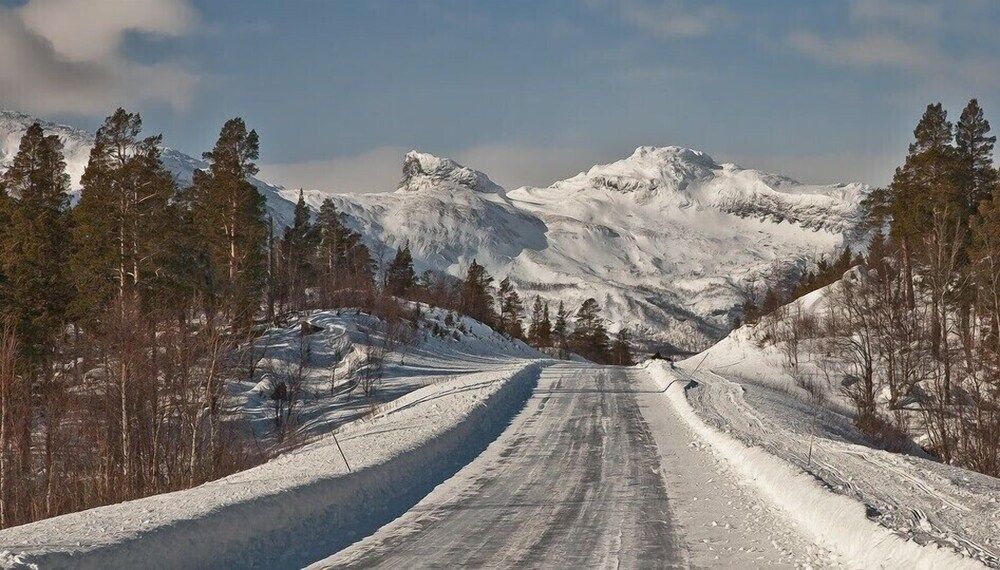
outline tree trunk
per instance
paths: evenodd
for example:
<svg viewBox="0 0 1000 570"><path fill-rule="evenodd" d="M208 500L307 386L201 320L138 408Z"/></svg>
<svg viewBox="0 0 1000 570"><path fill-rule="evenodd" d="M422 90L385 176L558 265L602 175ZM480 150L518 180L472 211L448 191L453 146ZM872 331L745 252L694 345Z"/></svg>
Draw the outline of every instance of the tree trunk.
<svg viewBox="0 0 1000 570"><path fill-rule="evenodd" d="M904 238L901 245L901 250L904 273L905 284L904 295L907 308L912 310L915 305L914 284L911 258L909 250L908 241Z"/></svg>

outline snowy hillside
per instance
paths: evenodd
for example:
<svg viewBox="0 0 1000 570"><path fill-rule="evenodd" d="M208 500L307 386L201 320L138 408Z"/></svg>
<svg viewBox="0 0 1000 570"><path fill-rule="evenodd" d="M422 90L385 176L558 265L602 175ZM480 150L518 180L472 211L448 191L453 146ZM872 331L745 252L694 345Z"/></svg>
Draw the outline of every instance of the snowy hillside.
<svg viewBox="0 0 1000 570"><path fill-rule="evenodd" d="M262 359L253 380L229 382L228 388L255 426L255 437L266 441L275 431L267 395L270 380L289 381L287 374L303 362L295 418L299 437L288 439L285 451L267 463L193 488L68 514L0 531L0 568L86 568L181 567L298 568L336 552L395 518L481 453L504 429L530 396L541 366L549 364L540 353L473 320L424 307L416 327L408 327L409 336L387 347L385 322L357 310L323 311L303 316L314 332L301 336L299 323L270 330L258 341ZM377 391L367 397L356 387L371 348L378 348L382 376Z"/></svg>
<svg viewBox="0 0 1000 570"><path fill-rule="evenodd" d="M63 143L68 175L70 175L74 204L80 189L80 179L88 162L91 148L94 140L94 134L76 128L46 121L23 113L0 110L0 170L6 168L17 152L21 138L32 123L39 122L47 134L58 134ZM170 148L164 146L162 157L165 167L173 173L179 186L184 187L191 183L193 170L207 168L207 163ZM278 188L260 180L254 178L252 182L266 199L268 211L274 216L276 225L286 225L291 222L294 205L281 196Z"/></svg>
<svg viewBox="0 0 1000 570"><path fill-rule="evenodd" d="M837 291L845 281L856 279L857 269L847 272L843 280L806 295L756 324L740 327L711 348L678 364L694 382L685 390L686 398L703 421L749 446L760 448L800 469L827 488L864 505L869 519L911 542L938 546L976 559L992 567L1000 566L1000 479L936 461L916 444L895 440L890 447L903 449L895 453L877 448L887 443L863 434L855 427L855 411L845 391L854 378L851 363L833 355L821 335L804 339L797 350L800 369L798 382L789 363L788 341L774 342L776 327L787 326L773 320L774 315L795 315L808 320L823 319L838 300ZM925 446L928 442L918 397L907 397L895 413L909 416L910 438ZM886 406L887 392L879 392L879 406ZM788 495L788 483L782 479L781 488Z"/></svg>
<svg viewBox="0 0 1000 570"><path fill-rule="evenodd" d="M640 147L632 156L542 188L521 188L507 193L485 175L446 159L418 152L407 153L398 190L387 194L337 195L332 198L369 242L387 250L409 242L419 270L432 268L460 276L475 257L498 279L509 275L527 296L538 294L555 303L563 299L573 308L588 297L596 297L612 320L637 328L639 337L689 350L700 348L725 335L738 312L744 286L766 276L790 277L820 257L833 254L855 238L859 203L868 188L862 185L808 186L784 177L716 162L702 152L675 147ZM316 208L326 195L312 191L306 198Z"/></svg>
<svg viewBox="0 0 1000 570"><path fill-rule="evenodd" d="M299 399L290 422L296 434L283 447L294 446L327 434L334 427L371 413L408 393L450 377L505 366L512 359L536 359L546 357L519 340L507 338L479 322L441 309L420 305L419 319L389 331L384 320L356 309L319 310L301 316L285 326L271 328L254 343L253 357L258 360L251 378L233 379L226 387L242 412L251 423L257 440L272 441L275 436L274 403L271 396L279 382L294 387ZM302 336L301 322L307 322L313 333ZM406 303L406 311L412 315L418 304ZM366 380L374 386L371 394L364 394Z"/></svg>

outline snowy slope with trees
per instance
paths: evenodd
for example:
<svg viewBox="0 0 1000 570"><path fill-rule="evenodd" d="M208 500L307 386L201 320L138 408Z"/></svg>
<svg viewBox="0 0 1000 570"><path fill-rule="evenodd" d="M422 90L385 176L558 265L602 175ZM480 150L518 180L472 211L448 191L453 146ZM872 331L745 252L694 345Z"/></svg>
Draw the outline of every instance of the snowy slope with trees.
<svg viewBox="0 0 1000 570"><path fill-rule="evenodd" d="M972 99L953 125L941 103L928 104L917 125L904 163L896 170L891 185L872 194L868 202L869 224L886 232L874 234L864 255L831 268L833 275L816 275L798 298L773 299L744 326L710 349L682 363L694 379L687 392L688 399L710 424L792 463L840 494L855 498L868 508L868 517L913 542L941 545L994 566L1000 565L1000 329L1000 195L993 158L995 140L978 100Z"/></svg>
<svg viewBox="0 0 1000 570"><path fill-rule="evenodd" d="M486 448L524 404L547 358L520 342L506 338L479 322L444 311L423 307L415 323L399 323L395 330L383 320L358 310L319 311L285 327L273 327L256 342L253 358L258 364L248 378L228 378L226 391L238 404L234 411L252 418L257 439L286 437L285 452L264 464L194 488L82 511L0 531L0 568L63 567L201 567L219 564L240 567L297 567L337 551L399 515ZM291 429L275 430L275 389L284 384L281 423Z"/></svg>
<svg viewBox="0 0 1000 570"><path fill-rule="evenodd" d="M714 162L706 153L675 147L640 147L632 156L542 188L521 188L508 193L481 173L447 159L413 151L406 155L399 189L387 194L337 195L332 197L352 228L362 233L375 251L390 251L408 243L418 270L432 269L459 276L475 258L498 278L509 276L527 298L538 295L556 304L561 299L572 307L593 296L608 312L611 322L636 329L636 337L692 351L724 335L737 317L747 289L764 280L779 281L797 276L821 257L830 256L857 239L860 200L868 193L864 185L808 186L780 176ZM305 198L316 208L327 195L312 191Z"/></svg>
<svg viewBox="0 0 1000 570"><path fill-rule="evenodd" d="M418 272L429 269L461 277L475 258L499 279L508 276L527 298L538 295L552 302L564 301L571 307L592 296L605 307L612 322L634 329L634 337L659 348L666 344L681 350L696 350L724 336L740 313L747 289L759 282L794 278L820 258L829 257L856 240L859 204L869 189L859 184L816 186L801 184L787 177L716 162L705 153L678 147L640 147L630 156L543 188L520 188L509 193L482 173L447 159L411 150L404 158L402 179L394 193L332 195L348 226L361 233L377 261L388 259L397 248L409 244ZM77 192L94 136L71 127L43 122L44 129L61 136L73 192ZM253 179L278 227L290 225L298 192ZM0 166L9 162L33 116L6 111L0 114ZM202 161L165 147L162 160L181 188L190 184L193 171L208 166ZM317 213L326 194L312 190L304 197Z"/></svg>
<svg viewBox="0 0 1000 570"><path fill-rule="evenodd" d="M889 405L889 389L879 380L876 387L879 411L887 416L907 416L911 434L893 433L892 429L866 434L859 429L852 399L861 387L851 356L836 349L851 342L826 333L824 324L838 307L844 306L842 280L832 285L814 292L751 325L743 326L709 349L679 364L695 382L685 392L690 404L705 422L750 446L759 447L801 469L833 491L857 500L868 508L868 517L910 541L946 547L994 566L1000 563L1000 480L939 462L906 437L928 445L924 419L929 402L916 394L927 394L928 386L918 386L896 405Z"/></svg>
<svg viewBox="0 0 1000 570"><path fill-rule="evenodd" d="M527 299L537 294L556 305L561 300L574 307L590 297L597 299L615 325L633 328L634 337L660 349L665 344L683 350L696 350L725 335L739 316L748 291L765 282L780 283L795 278L821 258L835 256L843 247L856 241L859 205L869 188L858 184L822 186L804 185L783 176L716 162L705 153L678 147L640 147L630 156L543 188L522 188L508 192L482 173L447 159L411 150L404 158L402 179L395 192L331 196L347 225L362 235L377 261L386 262L396 249L408 243L418 273L428 269L462 277L474 258L499 280L508 275ZM62 138L73 191L77 192L94 136L76 129L43 121L43 128ZM253 178L279 228L291 224L298 191L274 186ZM5 111L0 116L0 166L9 162L32 116ZM164 147L163 162L182 189L191 183L193 171L208 166L202 161ZM318 213L325 194L306 191L306 202Z"/></svg>

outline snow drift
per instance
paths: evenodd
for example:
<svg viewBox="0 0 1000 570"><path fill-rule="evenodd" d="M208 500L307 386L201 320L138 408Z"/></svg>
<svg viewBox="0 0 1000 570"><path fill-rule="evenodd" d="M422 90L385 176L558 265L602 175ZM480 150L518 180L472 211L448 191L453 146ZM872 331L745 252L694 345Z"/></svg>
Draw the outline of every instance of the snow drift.
<svg viewBox="0 0 1000 570"><path fill-rule="evenodd" d="M892 440L892 448L904 451L896 453L880 449L881 442L861 433L855 426L855 410L843 389L854 380L849 362L826 346L822 335L801 339L798 344L799 380L792 376L787 347L783 329L793 317L821 324L833 304L839 302L838 289L861 274L857 269L846 272L843 279L806 295L755 323L738 328L711 348L680 363L680 367L691 371L697 385L686 391L687 400L706 424L752 447L759 448L808 474L829 490L866 506L868 519L898 537L919 544L940 546L997 568L1000 564L1000 479L936 461L913 442ZM911 413L908 433L920 443L925 425L920 420L919 402L906 394L895 413ZM888 388L877 394L879 406L888 406Z"/></svg>
<svg viewBox="0 0 1000 570"><path fill-rule="evenodd" d="M695 411L687 399L687 391L698 383L688 375L671 368L661 361L650 361L645 365L648 372L661 384L673 408L695 433L707 442L741 474L754 484L763 495L800 525L802 529L821 543L863 567L928 569L945 568L981 568L980 564L972 559L963 557L950 550L931 545L917 544L870 520L865 504L832 492L812 475L758 447L748 446L731 436L708 425Z"/></svg>

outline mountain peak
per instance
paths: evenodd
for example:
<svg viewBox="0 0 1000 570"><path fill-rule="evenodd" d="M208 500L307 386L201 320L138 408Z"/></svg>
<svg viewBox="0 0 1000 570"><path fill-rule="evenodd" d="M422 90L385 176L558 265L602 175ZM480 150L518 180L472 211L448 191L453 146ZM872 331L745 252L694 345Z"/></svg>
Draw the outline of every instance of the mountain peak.
<svg viewBox="0 0 1000 570"><path fill-rule="evenodd" d="M432 154L411 150L405 155L402 169L403 177L398 186L399 191L418 191L433 187L453 189L463 189L481 193L498 194L504 194L504 189L489 179L486 174L462 165L449 158L436 156Z"/></svg>
<svg viewBox="0 0 1000 570"><path fill-rule="evenodd" d="M650 146L639 146L630 157L624 160L637 161L653 161L658 162L679 161L683 161L695 163L700 163L712 166L718 166L712 158L705 152L684 147L676 146L666 146L662 147Z"/></svg>
<svg viewBox="0 0 1000 570"><path fill-rule="evenodd" d="M555 183L553 187L569 190L576 189L601 188L618 192L641 195L648 195L665 191L669 192L683 190L693 182L709 178L724 167L715 162L709 155L703 152L679 146L640 146L629 156L611 163L596 165L572 178Z"/></svg>

